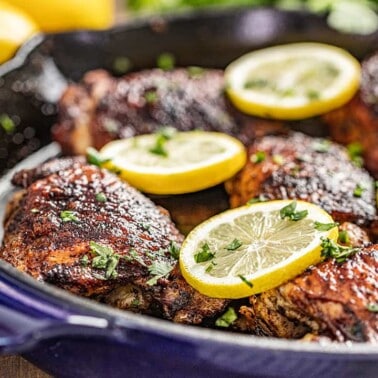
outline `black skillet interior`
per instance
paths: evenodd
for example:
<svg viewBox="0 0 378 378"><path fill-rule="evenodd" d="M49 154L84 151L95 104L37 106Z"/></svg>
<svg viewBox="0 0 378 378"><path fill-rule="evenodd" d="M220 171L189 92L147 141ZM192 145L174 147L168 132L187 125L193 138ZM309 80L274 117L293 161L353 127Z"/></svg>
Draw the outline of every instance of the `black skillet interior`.
<svg viewBox="0 0 378 378"><path fill-rule="evenodd" d="M222 68L235 58L248 51L270 45L301 41L316 41L334 44L345 48L361 59L378 47L378 33L367 36L361 36L342 34L330 29L323 18L304 13L261 8L256 10L228 10L186 14L166 18L157 17L147 20L139 20L107 31L95 32L79 32L42 36L37 36L26 44L12 61L0 67L0 126L4 125L4 119L11 118L15 127L10 129L0 127L0 174L12 167L17 162L50 141L50 128L56 116L56 103L68 81L78 81L86 71L97 68L105 68L119 75L127 62L131 62L133 70L155 66L157 56L166 51L174 55L178 66L193 65Z"/></svg>

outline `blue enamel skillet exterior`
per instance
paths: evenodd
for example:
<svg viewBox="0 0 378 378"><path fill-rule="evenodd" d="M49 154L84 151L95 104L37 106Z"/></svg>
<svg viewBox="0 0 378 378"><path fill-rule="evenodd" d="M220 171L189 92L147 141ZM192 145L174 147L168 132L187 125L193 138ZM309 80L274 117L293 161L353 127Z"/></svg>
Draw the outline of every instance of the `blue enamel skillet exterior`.
<svg viewBox="0 0 378 378"><path fill-rule="evenodd" d="M20 353L41 368L57 377L331 377L376 377L378 369L378 346L363 344L321 344L264 338L180 325L148 317L120 311L74 296L48 285L41 284L0 261L0 353ZM34 165L59 153L59 147L49 143L49 128L54 119L56 101L68 80L78 80L86 70L101 67L112 70L116 59L126 57L132 61L135 69L154 66L156 56L165 51L173 53L177 58L178 65L198 65L221 67L243 53L263 46L296 41L316 41L332 43L346 48L360 58L378 48L378 35L364 36L342 35L328 28L323 19L298 13L261 9L256 11L231 11L178 16L171 18L140 21L105 32L82 32L36 37L24 46L12 61L0 67L0 113L18 115L17 130L23 137L23 141L4 138L0 148L6 148L8 154L0 155L0 166L3 170L41 145L48 145L24 161L17 168ZM0 216L3 216L6 201L13 188L9 183L10 172L0 180Z"/></svg>

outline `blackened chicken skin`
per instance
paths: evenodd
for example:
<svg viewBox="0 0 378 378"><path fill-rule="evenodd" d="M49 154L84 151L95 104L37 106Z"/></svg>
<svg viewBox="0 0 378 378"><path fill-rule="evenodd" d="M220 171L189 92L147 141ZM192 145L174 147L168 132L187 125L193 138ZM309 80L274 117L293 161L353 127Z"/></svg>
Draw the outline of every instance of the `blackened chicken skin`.
<svg viewBox="0 0 378 378"><path fill-rule="evenodd" d="M15 176L14 181L24 187L10 207L5 223L5 234L0 256L20 270L39 280L48 282L82 296L94 297L121 307L186 323L200 323L206 318L215 316L225 308L227 301L205 297L195 291L184 281L170 252L172 244L180 245L183 238L174 226L165 210L156 206L140 193L123 182L114 174L78 160L61 160L57 159L29 172L25 171ZM90 246L94 243L111 249L120 258L114 274L108 277L106 268L92 264L96 254ZM122 301L125 290L131 290L134 296L132 301Z"/></svg>
<svg viewBox="0 0 378 378"><path fill-rule="evenodd" d="M374 245L363 249L342 263L338 263L335 259L330 259L314 267L310 268L303 274L285 284L261 294L250 297L250 305L241 308L243 329L260 335L287 338L300 338L308 334L324 336L336 341L378 342L378 313L373 311L378 302L378 246Z"/></svg>
<svg viewBox="0 0 378 378"><path fill-rule="evenodd" d="M90 72L85 75L81 83L70 85L59 102L59 116L57 124L53 128L53 138L60 143L65 154L84 154L87 147L92 146L98 149L112 140L127 138L136 135L156 132L161 126L171 126L181 131L197 129L222 132L235 136L247 144L257 136L285 131L281 122L245 116L234 108L227 100L224 94L224 79L222 71L209 69L194 73L189 69L176 69L168 72L157 69L151 69L129 74L120 78L114 78L104 71L100 70Z"/></svg>
<svg viewBox="0 0 378 378"><path fill-rule="evenodd" d="M267 200L284 199L298 199L307 201L318 205L331 214L335 221L355 223L365 229L369 230L372 235L377 235L377 214L376 210L374 180L365 170L355 166L350 160L344 148L326 140L309 137L299 133L294 133L287 137L268 136L256 141L249 149L249 160L246 165L238 175L226 184L230 197L231 207L237 207L245 204L251 199L260 197Z"/></svg>

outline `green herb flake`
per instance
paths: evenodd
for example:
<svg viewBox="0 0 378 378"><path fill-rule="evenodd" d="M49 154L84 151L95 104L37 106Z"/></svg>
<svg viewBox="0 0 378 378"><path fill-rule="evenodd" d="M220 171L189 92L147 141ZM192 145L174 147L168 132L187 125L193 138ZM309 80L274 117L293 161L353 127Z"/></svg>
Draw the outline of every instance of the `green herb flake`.
<svg viewBox="0 0 378 378"><path fill-rule="evenodd" d="M209 247L208 243L204 243L200 249L194 256L195 262L198 263L206 262L212 260L215 256L215 254L214 253L210 251L210 247Z"/></svg>
<svg viewBox="0 0 378 378"><path fill-rule="evenodd" d="M79 218L76 216L74 211L66 210L60 212L60 217L63 222L72 222L79 223Z"/></svg>
<svg viewBox="0 0 378 378"><path fill-rule="evenodd" d="M140 303L140 300L136 298L134 298L131 302L131 306L134 307L139 307Z"/></svg>
<svg viewBox="0 0 378 378"><path fill-rule="evenodd" d="M306 210L300 211L296 211L297 202L293 201L288 205L284 207L280 210L280 215L281 219L285 219L287 218L290 220L294 221L298 221L303 219L308 215L308 211Z"/></svg>
<svg viewBox="0 0 378 378"><path fill-rule="evenodd" d="M172 139L172 138L176 132L175 128L169 127L164 127L160 129L159 129L157 133L155 134L156 136L155 145L149 149L149 152L163 157L167 157L168 153L165 148L165 145L168 140Z"/></svg>
<svg viewBox="0 0 378 378"><path fill-rule="evenodd" d="M247 205L251 205L256 203L265 202L269 200L263 195L259 195L259 196L252 198L249 200L248 199Z"/></svg>
<svg viewBox="0 0 378 378"><path fill-rule="evenodd" d="M92 268L103 269L105 270L105 279L116 279L117 275L116 267L118 266L120 255L115 253L113 249L109 246L104 245L97 243L91 240L89 244L91 253L95 256L92 260Z"/></svg>
<svg viewBox="0 0 378 378"><path fill-rule="evenodd" d="M180 252L180 248L177 243L173 242L175 241L170 241L170 243L168 249L170 254L174 259L178 260L179 258Z"/></svg>
<svg viewBox="0 0 378 378"><path fill-rule="evenodd" d="M98 202L100 202L104 203L108 200L107 199L106 195L102 192L98 193L97 193L95 197Z"/></svg>
<svg viewBox="0 0 378 378"><path fill-rule="evenodd" d="M87 267L89 262L89 259L87 255L85 255L80 259L80 263L83 267Z"/></svg>
<svg viewBox="0 0 378 378"><path fill-rule="evenodd" d="M173 54L169 53L163 53L157 57L157 67L163 70L167 71L172 70L175 66L175 58Z"/></svg>
<svg viewBox="0 0 378 378"><path fill-rule="evenodd" d="M239 240L235 238L230 244L225 247L226 249L230 251L234 251L241 247L243 243Z"/></svg>
<svg viewBox="0 0 378 378"><path fill-rule="evenodd" d="M147 281L147 284L151 286L156 284L159 279L164 277L166 276L172 271L173 267L171 264L163 261L154 261L148 268L149 273L153 276L150 280Z"/></svg>
<svg viewBox="0 0 378 378"><path fill-rule="evenodd" d="M187 68L188 73L191 78L198 78L202 76L204 74L205 70L204 68L196 66L191 66Z"/></svg>
<svg viewBox="0 0 378 378"><path fill-rule="evenodd" d="M143 230L148 232L150 230L151 226L150 224L145 223L141 223L140 225Z"/></svg>
<svg viewBox="0 0 378 378"><path fill-rule="evenodd" d="M354 142L347 145L347 150L349 157L354 164L359 167L362 167L364 163L363 156L362 158L363 150L363 146L358 142Z"/></svg>
<svg viewBox="0 0 378 378"><path fill-rule="evenodd" d="M353 192L353 196L356 197L361 197L363 193L366 189L367 188L365 188L359 184L357 184Z"/></svg>
<svg viewBox="0 0 378 378"><path fill-rule="evenodd" d="M107 158L106 159L102 157L98 151L92 147L88 147L86 151L86 155L87 161L89 164L92 164L97 166L100 167L105 163L111 160Z"/></svg>
<svg viewBox="0 0 378 378"><path fill-rule="evenodd" d="M218 265L213 261L211 261L209 265L206 267L205 271L206 273L210 273L214 267L214 266Z"/></svg>
<svg viewBox="0 0 378 378"><path fill-rule="evenodd" d="M263 151L257 151L257 152L252 155L251 154L250 161L253 163L260 163L264 161L266 157L266 153Z"/></svg>
<svg viewBox="0 0 378 378"><path fill-rule="evenodd" d="M244 83L244 89L260 89L269 87L270 85L269 81L265 79L259 78L253 78L255 79L250 79Z"/></svg>
<svg viewBox="0 0 378 378"><path fill-rule="evenodd" d="M238 317L233 307L229 307L225 313L215 321L215 325L218 327L228 328L229 327L236 321Z"/></svg>
<svg viewBox="0 0 378 378"><path fill-rule="evenodd" d="M315 228L316 230L321 231L328 231L336 227L338 227L339 224L337 222L333 223L321 223L316 221L314 222Z"/></svg>
<svg viewBox="0 0 378 378"><path fill-rule="evenodd" d="M343 244L348 245L350 244L350 239L347 231L343 230L339 231L338 242Z"/></svg>
<svg viewBox="0 0 378 378"><path fill-rule="evenodd" d="M0 124L1 128L5 131L6 134L11 134L16 130L16 126L13 120L6 114L1 114L0 117Z"/></svg>
<svg viewBox="0 0 378 378"><path fill-rule="evenodd" d="M125 260L130 261L135 261L139 263L140 265L145 266L146 266L145 262L143 260L140 255L139 255L135 249L130 249L129 252L129 254L123 257Z"/></svg>
<svg viewBox="0 0 378 378"><path fill-rule="evenodd" d="M331 142L328 140L325 139L318 141L314 143L313 144L312 146L314 151L321 153L323 153L328 152L331 146Z"/></svg>
<svg viewBox="0 0 378 378"><path fill-rule="evenodd" d="M321 243L321 256L327 258L334 258L338 263L342 263L346 261L349 257L353 255L359 251L359 248L348 247L342 246L336 243L328 238L321 238L322 242Z"/></svg>
<svg viewBox="0 0 378 378"><path fill-rule="evenodd" d="M158 98L156 91L152 91L149 91L145 92L144 97L147 103L149 104L153 104L157 102Z"/></svg>
<svg viewBox="0 0 378 378"><path fill-rule="evenodd" d="M242 275L240 273L238 276L248 287L253 288L253 284Z"/></svg>
<svg viewBox="0 0 378 378"><path fill-rule="evenodd" d="M312 90L308 90L310 91L307 91L306 95L308 99L314 101L319 99L320 97L320 93L318 91Z"/></svg>
<svg viewBox="0 0 378 378"><path fill-rule="evenodd" d="M378 303L371 303L366 306L367 310L374 313L378 313Z"/></svg>

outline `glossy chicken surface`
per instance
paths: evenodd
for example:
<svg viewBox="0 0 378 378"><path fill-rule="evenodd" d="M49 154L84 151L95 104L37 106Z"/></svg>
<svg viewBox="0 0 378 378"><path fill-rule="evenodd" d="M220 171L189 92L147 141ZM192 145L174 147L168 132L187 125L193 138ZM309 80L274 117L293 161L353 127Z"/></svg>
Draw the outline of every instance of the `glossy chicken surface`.
<svg viewBox="0 0 378 378"><path fill-rule="evenodd" d="M24 187L14 198L10 204L5 221L5 234L0 256L15 267L41 281L48 282L82 296L91 297L124 308L186 323L201 323L204 319L213 317L223 310L228 301L203 297L185 282L177 267L177 261L172 250L179 248L183 238L171 221L166 211L156 206L139 192L120 180L116 175L92 165L87 165L81 158L75 159L68 158L49 162L33 170L21 172L14 177L14 183Z"/></svg>

